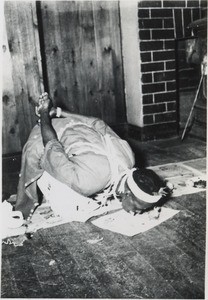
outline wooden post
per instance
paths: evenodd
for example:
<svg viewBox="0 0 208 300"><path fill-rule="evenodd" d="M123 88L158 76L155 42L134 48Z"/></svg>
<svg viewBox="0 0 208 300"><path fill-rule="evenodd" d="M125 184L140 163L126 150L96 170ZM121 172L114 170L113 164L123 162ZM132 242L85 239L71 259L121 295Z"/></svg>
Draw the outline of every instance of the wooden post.
<svg viewBox="0 0 208 300"><path fill-rule="evenodd" d="M127 119L128 123L135 126L142 127L144 126L143 121L142 91L141 88L141 66L139 45L138 28L138 1L120 1L120 12L121 24L122 40L123 62L124 68L125 88Z"/></svg>
<svg viewBox="0 0 208 300"><path fill-rule="evenodd" d="M14 88L12 77L12 63L8 43L5 26L5 21L3 17L3 42L2 47L3 51L2 56L3 69L2 76L2 107L3 111L2 116L2 154L6 154L13 153L21 151L20 139L19 130L19 125L17 117L17 110L15 101Z"/></svg>
<svg viewBox="0 0 208 300"><path fill-rule="evenodd" d="M23 146L27 139L33 126L36 122L36 118L34 110L34 104L37 100L40 93L43 92L43 83L40 56L40 50L38 34L38 27L36 15L36 9L35 2L6 1L4 9L9 48L12 60L12 74L17 111L17 115L19 126L21 145Z"/></svg>

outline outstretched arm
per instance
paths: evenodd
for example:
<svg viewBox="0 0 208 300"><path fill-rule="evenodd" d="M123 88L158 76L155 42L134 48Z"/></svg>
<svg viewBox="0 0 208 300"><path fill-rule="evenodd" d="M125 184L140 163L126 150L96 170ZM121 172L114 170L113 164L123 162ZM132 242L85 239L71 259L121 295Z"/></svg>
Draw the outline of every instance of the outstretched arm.
<svg viewBox="0 0 208 300"><path fill-rule="evenodd" d="M50 141L54 139L58 139L57 135L51 123L50 111L51 111L52 106L52 102L48 96L48 94L47 93L43 93L40 97L39 99L39 103L38 112L40 115L40 122L42 138L44 146Z"/></svg>
<svg viewBox="0 0 208 300"><path fill-rule="evenodd" d="M43 97L45 97L47 96L50 101L49 117L52 118L57 118L55 117L61 118L65 118L69 117L76 118L76 121L79 121L84 122L89 125L90 124L96 120L98 119L94 117L84 116L76 113L70 112L59 107L55 108L52 104L52 101L47 93L46 92L41 95L40 95L38 103L39 106L36 106L36 114L39 118L40 117L41 105Z"/></svg>
<svg viewBox="0 0 208 300"><path fill-rule="evenodd" d="M47 141L52 139L49 139L49 132L51 137L52 137L51 132L53 130L55 136L56 133L52 126L51 121L50 119L53 118L57 117L62 118L66 118L71 117L71 120L75 122L80 122L90 126L103 135L108 133L109 134L113 136L118 137L114 131L103 121L99 118L86 116L74 113L64 110L59 107L55 108L53 106L52 101L47 93L43 93L39 98L39 105L36 109L36 114L40 117L41 123L41 127L42 137ZM53 139L55 138L54 136Z"/></svg>
<svg viewBox="0 0 208 300"><path fill-rule="evenodd" d="M53 108L52 102L48 94L45 91L39 98L39 106L36 107L36 115L40 117L41 105L43 97L46 97L47 95L49 102L50 100L50 105L48 111L49 117L52 118L57 118L55 117L62 118L66 118L71 117L71 121L72 120L76 122L80 122L84 123L93 127L95 127L95 129L99 131L100 127L106 127L106 126L103 121L100 120L99 118L81 115L76 113L70 112L59 107L55 108L54 106ZM100 122L102 122L103 123L101 125Z"/></svg>

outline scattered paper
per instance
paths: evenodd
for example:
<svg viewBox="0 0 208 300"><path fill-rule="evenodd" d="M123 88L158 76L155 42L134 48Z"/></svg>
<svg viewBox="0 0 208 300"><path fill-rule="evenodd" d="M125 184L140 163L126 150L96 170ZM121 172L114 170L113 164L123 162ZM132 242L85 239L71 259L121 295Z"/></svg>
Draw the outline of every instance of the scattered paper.
<svg viewBox="0 0 208 300"><path fill-rule="evenodd" d="M207 190L206 189L206 171L204 174L204 169L202 168L199 170L191 166L196 164L196 160L192 160L194 161L188 161L176 163L172 163L163 165L150 167L153 170L162 178L171 183L174 187L172 197L176 197L184 195L191 194L203 191ZM199 159L199 163L202 165L206 165L206 160L202 159ZM202 181L205 182L205 185L198 185L194 184L198 181Z"/></svg>
<svg viewBox="0 0 208 300"><path fill-rule="evenodd" d="M152 218L150 213L138 214L134 216L130 214L123 210L118 211L99 218L91 222L95 225L100 228L105 229L122 234L128 236L133 236L140 233L144 232L158 225L172 217L177 214L180 210L175 210L163 207L162 206L160 214L158 218Z"/></svg>
<svg viewBox="0 0 208 300"><path fill-rule="evenodd" d="M33 233L40 229L44 228L48 228L60 225L74 221L85 222L93 217L95 217L106 214L111 211L115 211L122 208L121 202L118 200L109 201L107 206L91 205L91 203L83 209L74 212L73 214L69 213L68 215L62 216L55 214L51 208L49 203L44 203L39 207L36 210L32 218L30 223L26 226L22 226L18 228L5 228L3 232L1 237L2 239L15 236ZM71 212L70 210L69 208L69 212Z"/></svg>
<svg viewBox="0 0 208 300"><path fill-rule="evenodd" d="M192 177L192 178L184 176L185 177L177 177L169 179L169 180L173 185L174 187L172 197L176 197L184 195L197 193L206 190L206 187L199 186L195 186L195 183L199 181L203 181L206 182L206 176L204 175L205 176L200 176Z"/></svg>
<svg viewBox="0 0 208 300"><path fill-rule="evenodd" d="M101 228L106 229L126 235L131 236L150 229L156 226L174 216L178 211L162 207L160 214L157 218L151 217L154 215L146 213L134 216L124 211L120 201L114 200L108 202L108 206L100 206L94 201L89 198L81 196L77 193L71 190L69 195L69 189L64 185L57 182L53 180L53 185L51 185L51 177L48 175L38 181L39 186L43 191L46 196L48 202L38 207L33 216L30 224L26 227L23 225L17 228L8 228L5 221L1 235L1 239L33 233L42 228L47 228L74 221L85 222L93 217L99 217L91 223ZM163 178L174 185L172 197L177 197L182 195L195 193L206 190L206 174L204 172L204 168L195 169L195 165L199 161L202 167L206 163L206 159L200 159L196 163L196 160L150 167L154 171ZM22 245L22 241L16 240L16 245ZM200 181L205 182L205 185L195 184ZM8 238L6 244L12 243ZM96 240L90 243L100 242ZM58 185L58 189L54 188ZM4 218L7 214L3 214Z"/></svg>

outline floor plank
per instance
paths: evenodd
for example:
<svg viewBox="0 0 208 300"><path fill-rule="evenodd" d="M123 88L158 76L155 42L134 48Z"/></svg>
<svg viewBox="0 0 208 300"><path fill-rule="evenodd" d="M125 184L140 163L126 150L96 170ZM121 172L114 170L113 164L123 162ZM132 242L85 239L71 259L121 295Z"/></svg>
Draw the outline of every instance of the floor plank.
<svg viewBox="0 0 208 300"><path fill-rule="evenodd" d="M94 234L97 232L97 235L103 237L102 245L99 248L94 245L92 251L101 257L103 263L105 263L105 269L108 270L112 277L120 284L120 288L122 292L122 298L153 298L157 295L158 298L160 293L156 288L159 284L162 290L161 295L166 296L170 295L179 297L180 295L175 292L172 287L168 286L151 265L148 264L138 252L130 243L131 238L120 235L106 230L102 230L96 227L91 224L91 225L87 227L89 233ZM79 227L79 232L81 230Z"/></svg>

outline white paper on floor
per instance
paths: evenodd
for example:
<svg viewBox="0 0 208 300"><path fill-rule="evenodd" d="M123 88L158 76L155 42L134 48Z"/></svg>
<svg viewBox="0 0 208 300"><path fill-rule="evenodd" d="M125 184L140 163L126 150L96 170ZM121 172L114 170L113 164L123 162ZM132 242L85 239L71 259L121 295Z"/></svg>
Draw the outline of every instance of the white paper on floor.
<svg viewBox="0 0 208 300"><path fill-rule="evenodd" d="M206 190L206 187L200 186L200 184L196 185L196 182L204 181L206 186L206 179L205 168L200 168L196 169L195 166L198 161L202 166L206 164L206 159L202 159L198 160L195 160L150 167L154 171L163 178L172 183L174 186L172 197L176 197L187 194L190 194ZM49 203L44 204L39 207L33 216L32 223L28 226L27 231L35 231L41 228L47 228L63 224L68 222L75 221L85 222L93 216L97 216L121 209L121 203L117 201L111 201L107 207L101 207L97 209L90 205L80 210L76 213L73 211L71 215L67 213L72 211L71 207L68 207L63 203L62 207L66 213L66 218L62 218L54 215ZM156 226L162 222L175 215L178 211L168 209L163 207L159 218L154 220L150 220L149 216L144 214L133 216L123 210L103 217L99 218L92 223L99 227L104 226L108 229L113 231L118 232L131 236L147 230ZM1 233L1 238L23 235L27 229L24 225L17 228L8 228L4 223L4 229ZM63 200L59 192L58 196L51 190L53 196L55 200L60 199L64 201L64 198L70 206L71 204L69 200L73 199L73 197L68 197L68 195L62 187L62 191L64 195ZM47 183L43 186L47 189Z"/></svg>
<svg viewBox="0 0 208 300"><path fill-rule="evenodd" d="M44 203L39 207L36 210L31 220L31 223L28 224L26 228L24 224L20 227L16 228L9 228L6 226L2 227L1 236L2 239L15 236L22 235L29 232L35 232L40 229L44 228L48 228L60 225L74 221L85 222L91 218L97 216L101 215L106 214L111 211L115 211L122 208L122 206L119 200L108 201L108 206L98 206L98 204L96 209L90 205L85 207L85 211L81 210L73 214L70 213L64 217L55 214L51 208L49 203Z"/></svg>
<svg viewBox="0 0 208 300"><path fill-rule="evenodd" d="M158 218L154 218L152 211L141 214L138 214L134 216L128 213L122 209L122 210L101 217L91 222L95 225L100 228L105 229L122 234L128 236L133 236L140 233L144 232L158 225L172 217L180 211L178 210L171 209L163 207L162 206L160 214Z"/></svg>
<svg viewBox="0 0 208 300"><path fill-rule="evenodd" d="M206 190L206 179L207 177L205 173L204 174L204 169L200 171L193 167L191 167L191 163L197 161L195 160L191 161L187 161L178 163L173 163L162 165L150 167L153 170L162 178L169 182L173 184L174 187L172 197L176 197L189 194L197 193ZM199 185L201 181L203 184ZM206 163L206 161L203 162Z"/></svg>
<svg viewBox="0 0 208 300"><path fill-rule="evenodd" d="M191 178L186 176L182 177L178 177L172 178L167 181L169 181L173 184L174 188L173 192L172 197L176 197L184 195L197 193L206 190L206 188L202 186L200 186L200 182L206 182L206 177L204 174L203 176L199 176L193 177ZM195 186L195 185L198 181L199 184Z"/></svg>

